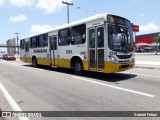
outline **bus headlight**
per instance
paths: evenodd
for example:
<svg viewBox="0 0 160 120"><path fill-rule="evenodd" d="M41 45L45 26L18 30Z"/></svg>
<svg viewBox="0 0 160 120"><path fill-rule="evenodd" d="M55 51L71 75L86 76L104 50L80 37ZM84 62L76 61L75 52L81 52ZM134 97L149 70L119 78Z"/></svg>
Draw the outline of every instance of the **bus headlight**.
<svg viewBox="0 0 160 120"><path fill-rule="evenodd" d="M131 60L131 62L135 62L135 55L134 55Z"/></svg>
<svg viewBox="0 0 160 120"><path fill-rule="evenodd" d="M135 58L134 56L131 60L131 62L135 62Z"/></svg>
<svg viewBox="0 0 160 120"><path fill-rule="evenodd" d="M113 63L116 63L117 61L117 59L113 56L110 57L110 58Z"/></svg>

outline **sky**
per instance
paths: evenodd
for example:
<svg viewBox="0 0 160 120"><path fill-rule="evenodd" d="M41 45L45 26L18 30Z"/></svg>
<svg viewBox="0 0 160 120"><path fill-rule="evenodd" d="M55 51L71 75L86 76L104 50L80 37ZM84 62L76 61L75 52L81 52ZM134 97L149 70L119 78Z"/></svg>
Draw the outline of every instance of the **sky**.
<svg viewBox="0 0 160 120"><path fill-rule="evenodd" d="M62 0L0 0L0 44L5 43L9 39L16 37L16 32L20 33L18 38L22 38L29 35L51 29L54 27L66 24L67 22L67 9L66 5L62 4ZM68 2L73 3L73 6L70 6L70 22L76 21L91 16L102 13L111 13L119 15L124 17L128 19L133 23L140 26L140 32L136 34L145 34L149 33L160 32L160 14L159 12L160 0L104 0L63 0Z"/></svg>

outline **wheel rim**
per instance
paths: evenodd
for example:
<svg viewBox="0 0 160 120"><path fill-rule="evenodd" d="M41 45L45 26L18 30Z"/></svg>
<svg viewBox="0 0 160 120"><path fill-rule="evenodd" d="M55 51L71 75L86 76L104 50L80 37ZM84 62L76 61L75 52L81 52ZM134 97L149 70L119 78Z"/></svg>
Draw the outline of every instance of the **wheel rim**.
<svg viewBox="0 0 160 120"><path fill-rule="evenodd" d="M82 68L80 64L81 63L77 63L76 65L75 63L75 70L77 71L81 71L81 67Z"/></svg>
<svg viewBox="0 0 160 120"><path fill-rule="evenodd" d="M36 64L36 59L33 59L33 65L35 68Z"/></svg>

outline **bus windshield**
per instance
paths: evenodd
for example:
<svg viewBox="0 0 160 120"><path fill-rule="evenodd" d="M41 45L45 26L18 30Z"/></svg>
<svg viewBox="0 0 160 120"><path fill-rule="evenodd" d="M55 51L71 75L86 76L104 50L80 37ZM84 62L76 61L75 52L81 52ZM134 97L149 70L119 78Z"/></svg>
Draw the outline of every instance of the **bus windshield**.
<svg viewBox="0 0 160 120"><path fill-rule="evenodd" d="M109 48L114 51L118 52L122 52L126 53L134 51L133 30L127 26L124 26L112 24L108 24L108 40Z"/></svg>

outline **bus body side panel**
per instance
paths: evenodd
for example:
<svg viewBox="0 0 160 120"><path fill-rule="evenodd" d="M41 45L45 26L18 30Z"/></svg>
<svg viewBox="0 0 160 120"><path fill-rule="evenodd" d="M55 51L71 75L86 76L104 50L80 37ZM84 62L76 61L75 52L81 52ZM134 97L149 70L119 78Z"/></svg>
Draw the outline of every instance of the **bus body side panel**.
<svg viewBox="0 0 160 120"><path fill-rule="evenodd" d="M20 60L24 62L25 62L25 55L24 57L25 50L20 50Z"/></svg>
<svg viewBox="0 0 160 120"><path fill-rule="evenodd" d="M20 60L24 62L26 62L25 59L25 44L23 50L21 47L20 50Z"/></svg>
<svg viewBox="0 0 160 120"><path fill-rule="evenodd" d="M87 62L88 64L87 60L84 60L85 56L86 55L82 55L87 53L87 48L85 44L81 44L83 45L76 45L60 46L58 48L58 67L71 68L71 59L74 57L78 57L82 60L84 69L87 69L88 65Z"/></svg>
<svg viewBox="0 0 160 120"><path fill-rule="evenodd" d="M37 53L37 62L39 65L43 65L50 66L50 60L49 55L50 57L49 52L49 51L48 47L41 47L43 48L38 48L36 49L40 52Z"/></svg>
<svg viewBox="0 0 160 120"><path fill-rule="evenodd" d="M29 51L29 56L28 63L32 63L32 57L37 55L35 54L34 53L34 49L30 48Z"/></svg>

